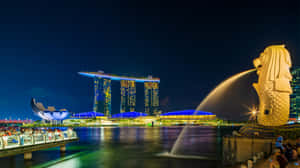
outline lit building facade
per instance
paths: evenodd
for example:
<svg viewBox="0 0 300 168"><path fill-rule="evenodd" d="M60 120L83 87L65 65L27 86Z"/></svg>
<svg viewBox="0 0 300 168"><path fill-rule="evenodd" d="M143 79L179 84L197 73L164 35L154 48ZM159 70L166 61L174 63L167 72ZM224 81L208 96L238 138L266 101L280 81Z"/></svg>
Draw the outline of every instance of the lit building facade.
<svg viewBox="0 0 300 168"><path fill-rule="evenodd" d="M216 115L210 112L199 111L191 110L182 110L184 111L179 111L164 113L159 116L161 120L214 120L216 119Z"/></svg>
<svg viewBox="0 0 300 168"><path fill-rule="evenodd" d="M43 104L39 102L36 102L34 98L32 98L30 103L31 105L32 111L38 116L45 121L52 122L50 123L55 123L57 124L66 118L69 114L68 110L64 109L56 110L57 109L53 106L48 106L46 109Z"/></svg>
<svg viewBox="0 0 300 168"><path fill-rule="evenodd" d="M94 78L94 102L93 111L102 113L106 116L111 116L111 81L114 80L120 81L120 94L121 98L120 107L120 113L129 112L135 112L136 108L136 82L144 83L145 103L145 113L148 115L152 115L156 114L159 110L159 86L160 78L153 78L150 76L147 78L141 78L118 76L109 74L105 74L105 73L101 71L99 72L79 72L79 74L85 76Z"/></svg>
<svg viewBox="0 0 300 168"><path fill-rule="evenodd" d="M120 81L121 85L121 96L120 111L121 113L126 112L131 112L135 111L136 101L136 88L135 81L123 80Z"/></svg>
<svg viewBox="0 0 300 168"><path fill-rule="evenodd" d="M145 113L149 115L153 115L157 113L159 110L159 83L157 82L145 82L144 85L145 101L144 99L145 107Z"/></svg>
<svg viewBox="0 0 300 168"><path fill-rule="evenodd" d="M128 84L126 80L121 80L120 82L121 96L120 111L121 113L126 112L127 108L126 110L127 104L127 98L128 88Z"/></svg>
<svg viewBox="0 0 300 168"><path fill-rule="evenodd" d="M153 82L152 85L152 114L156 114L159 110L159 83L157 82Z"/></svg>
<svg viewBox="0 0 300 168"><path fill-rule="evenodd" d="M128 81L128 108L129 108L127 112L133 112L135 111L136 103L136 85L135 81Z"/></svg>
<svg viewBox="0 0 300 168"><path fill-rule="evenodd" d="M111 81L110 79L98 78L96 77L94 80L94 104L93 111L96 112L100 112L106 115L106 116L110 116L111 114Z"/></svg>
<svg viewBox="0 0 300 168"><path fill-rule="evenodd" d="M76 113L71 115L71 118L84 119L96 119L94 118L101 119L107 119L103 113L93 112L83 112L81 113Z"/></svg>
<svg viewBox="0 0 300 168"><path fill-rule="evenodd" d="M114 114L110 117L113 118L134 118L148 116L146 113L134 112L124 112L122 113Z"/></svg>
<svg viewBox="0 0 300 168"><path fill-rule="evenodd" d="M300 111L300 68L297 68L293 70L292 73L293 78L291 82L291 85L293 92L290 96L290 120L298 120L299 116L300 117L299 113Z"/></svg>

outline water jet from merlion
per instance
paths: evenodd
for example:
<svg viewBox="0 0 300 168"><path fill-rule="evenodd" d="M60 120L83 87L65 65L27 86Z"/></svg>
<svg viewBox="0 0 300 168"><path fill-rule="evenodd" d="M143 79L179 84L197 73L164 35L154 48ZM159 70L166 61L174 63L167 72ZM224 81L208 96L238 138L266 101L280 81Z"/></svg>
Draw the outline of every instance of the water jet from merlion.
<svg viewBox="0 0 300 168"><path fill-rule="evenodd" d="M243 88L240 87L240 82L245 82L241 79L245 78L247 82L252 76L255 71L255 69L251 69L237 74L231 77L224 81L211 91L200 104L195 111L201 110L205 111L209 111L209 110L217 114L218 117L221 112L220 109L215 107L220 107L227 108L220 104L223 103L227 98L223 96L236 97L240 97L244 94L245 94L242 89L246 87L250 90L246 91L252 93L252 96L250 93L249 97L252 98L250 102L245 102L238 105L241 106L239 107L247 109L243 106L249 106L254 103L254 104L257 103L256 99L257 99L254 94L254 90L251 86L251 83L248 82L248 86L243 86ZM168 155L172 156L175 155L182 155L181 151L183 147L181 146L185 136L187 136L187 132L189 128L189 124L183 128L183 129L175 142L171 151ZM236 90L237 88L242 90L241 91L241 92L236 92L232 93L232 90ZM224 115L225 118L229 115ZM184 158L188 156L182 156ZM233 101L232 103L236 106ZM233 94L237 94L238 95L233 95ZM247 103L249 104L244 104Z"/></svg>
<svg viewBox="0 0 300 168"><path fill-rule="evenodd" d="M258 125L265 126L280 126L286 124L288 120L290 103L289 97L292 92L289 81L290 82L292 78L289 69L291 66L291 61L289 52L284 45L274 45L266 48L262 54L257 58L253 62L255 69L251 69L240 73L233 76L224 81L211 91L200 104L195 111L202 110L216 113L218 117L222 115L219 110L226 106L222 105L223 101L227 102L226 95L230 95L233 94L242 99L248 94L249 100L242 102L234 102L226 105L231 106L242 106L247 107L253 106L258 108L257 117ZM190 126L186 125L183 129L174 144L170 153L163 153L164 156L176 157L181 156L184 158L188 157L182 152L183 141ZM244 87L248 89L242 90L235 90L234 86L242 86L238 84L248 76L255 74L251 72L256 72L258 76L258 80L257 82L253 79L248 80ZM246 114L247 110L240 110L240 114ZM217 111L213 109L219 107ZM228 109L224 112L224 113L228 113ZM239 117L243 117L241 116L237 115Z"/></svg>

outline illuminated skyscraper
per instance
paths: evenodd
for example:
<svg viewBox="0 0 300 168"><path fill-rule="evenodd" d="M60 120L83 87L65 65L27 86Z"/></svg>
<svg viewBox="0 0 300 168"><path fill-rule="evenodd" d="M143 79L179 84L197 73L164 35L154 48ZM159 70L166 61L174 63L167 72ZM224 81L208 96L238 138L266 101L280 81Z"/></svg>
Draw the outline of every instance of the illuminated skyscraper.
<svg viewBox="0 0 300 168"><path fill-rule="evenodd" d="M110 79L98 78L96 77L94 80L94 104L93 111L96 112L100 112L108 116L111 114L111 81Z"/></svg>
<svg viewBox="0 0 300 168"><path fill-rule="evenodd" d="M146 114L150 114L151 102L151 95L152 85L151 87L152 82L145 82L144 85L144 92L145 98L144 102L145 106L145 112Z"/></svg>
<svg viewBox="0 0 300 168"><path fill-rule="evenodd" d="M99 80L96 76L94 79L94 102L93 111L96 112L100 112L100 108L99 105L100 107L99 103L101 103L99 99L100 99L99 94L99 86L100 88L99 83L100 81Z"/></svg>
<svg viewBox="0 0 300 168"><path fill-rule="evenodd" d="M292 71L292 73L293 79L291 83L291 85L293 92L290 96L290 119L295 120L295 119L297 120L299 116L300 108L300 68L297 68Z"/></svg>
<svg viewBox="0 0 300 168"><path fill-rule="evenodd" d="M120 88L121 94L120 111L121 113L128 112L134 112L136 107L136 82L144 83L145 103L145 111L148 115L152 115L159 111L159 86L160 78L153 78L151 75L146 78L141 78L121 76L107 74L102 71L96 72L79 72L79 74L85 76L94 78L94 101L93 112L99 112L103 113L107 116L111 116L111 80L120 81L121 86Z"/></svg>
<svg viewBox="0 0 300 168"><path fill-rule="evenodd" d="M145 82L144 85L145 101L144 99L145 107L145 113L152 115L159 111L159 87L158 82Z"/></svg>
<svg viewBox="0 0 300 168"><path fill-rule="evenodd" d="M135 111L136 101L136 85L135 81L128 81L128 104L129 112L133 112Z"/></svg>
<svg viewBox="0 0 300 168"><path fill-rule="evenodd" d="M153 113L151 114L156 114L159 110L159 83L157 82L152 82L152 109Z"/></svg>
<svg viewBox="0 0 300 168"><path fill-rule="evenodd" d="M121 80L121 97L120 110L121 114L123 112L131 112L135 111L136 101L136 90L135 81L123 80Z"/></svg>
<svg viewBox="0 0 300 168"><path fill-rule="evenodd" d="M121 92L121 96L120 111L121 113L126 112L127 112L127 108L126 110L127 104L127 100L128 86L128 82L129 81L123 80L120 81L121 87L120 86Z"/></svg>

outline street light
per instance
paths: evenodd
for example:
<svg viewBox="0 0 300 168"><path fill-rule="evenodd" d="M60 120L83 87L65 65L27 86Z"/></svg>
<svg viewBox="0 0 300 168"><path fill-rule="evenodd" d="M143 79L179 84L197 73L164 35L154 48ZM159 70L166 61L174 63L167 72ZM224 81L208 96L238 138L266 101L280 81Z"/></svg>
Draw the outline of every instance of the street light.
<svg viewBox="0 0 300 168"><path fill-rule="evenodd" d="M253 121L254 119L254 123L257 122L257 117L258 111L255 109L254 108L251 112L251 117Z"/></svg>
<svg viewBox="0 0 300 168"><path fill-rule="evenodd" d="M254 106L251 108L249 106L248 111L249 109L248 115L250 115L249 118L249 120L251 120L255 122L257 121L257 116L259 112L257 108Z"/></svg>
<svg viewBox="0 0 300 168"><path fill-rule="evenodd" d="M257 111L255 110L257 109L255 109L251 111L252 115L252 116L256 116Z"/></svg>

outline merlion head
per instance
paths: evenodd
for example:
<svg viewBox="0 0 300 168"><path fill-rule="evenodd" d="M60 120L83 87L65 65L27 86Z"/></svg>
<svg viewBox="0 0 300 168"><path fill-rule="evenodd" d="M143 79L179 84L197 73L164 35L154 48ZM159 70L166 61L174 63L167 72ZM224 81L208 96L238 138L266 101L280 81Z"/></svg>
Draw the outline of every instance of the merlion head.
<svg viewBox="0 0 300 168"><path fill-rule="evenodd" d="M285 47L284 45L273 45L268 47L261 53L259 58L255 59L253 62L255 67L257 68L257 72L260 78L259 80L270 81L278 82L280 79L280 82L285 81L285 85L289 85L289 81L293 78L292 77L289 70L291 66L291 60L290 55L288 51ZM291 92L290 86L286 87L285 91Z"/></svg>

